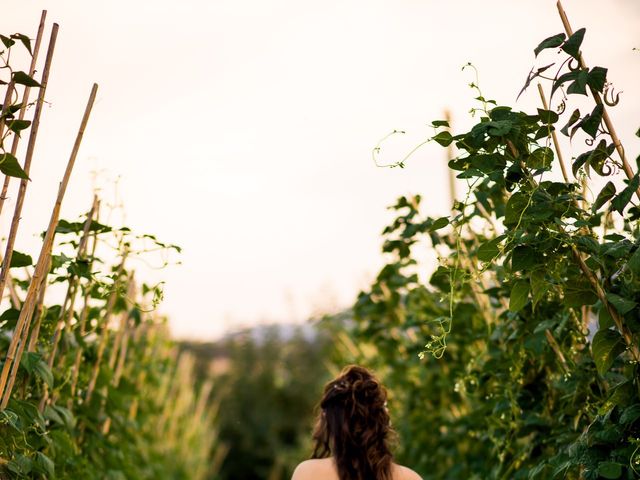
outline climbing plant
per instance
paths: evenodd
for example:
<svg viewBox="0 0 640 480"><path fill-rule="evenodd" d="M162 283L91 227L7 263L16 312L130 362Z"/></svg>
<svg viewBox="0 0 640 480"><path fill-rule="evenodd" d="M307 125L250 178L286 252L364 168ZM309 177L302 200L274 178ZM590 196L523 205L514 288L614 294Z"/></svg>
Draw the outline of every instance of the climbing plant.
<svg viewBox="0 0 640 480"><path fill-rule="evenodd" d="M540 108L528 113L485 98L474 81L479 106L472 111L478 121L469 131L453 134L447 121L433 121L435 133L430 140L450 149L449 169L468 186L464 197L455 201L450 217L427 218L420 214L421 196L403 197L392 207L398 217L383 231L387 262L370 288L360 294L353 310L354 322L340 338L343 346L341 360L359 361L377 369L391 389L391 415L402 440L397 458L416 468L424 478L640 479L640 277L639 182L606 109L618 103L605 67L587 67L580 49L586 29L573 32L560 6L565 32L544 39L533 52L542 59L551 51L559 51L561 60L532 68L521 94L532 94L531 84L543 82L538 88ZM426 246L437 252L438 265L427 280L415 253ZM568 157L557 136L572 138L571 166L564 165ZM591 107L571 107L579 96L591 98ZM379 144L373 155L383 154Z"/></svg>
<svg viewBox="0 0 640 480"><path fill-rule="evenodd" d="M151 235L134 235L128 227L115 227L99 222L100 202L96 196L83 221L60 220L61 205L98 88L94 85L44 234L38 257L13 249L27 189L30 170L58 28L54 23L40 80L33 79L46 16L43 12L35 42L23 34L0 35L0 87L2 91L0 110L0 171L5 175L0 198L0 214L12 179L20 180L0 268L0 479L192 479L215 478L215 467L209 463L211 452L216 452L217 436L214 426L216 412L210 405L213 387L209 378L196 383L193 372L194 360L190 354L179 354L169 338L165 320L155 310L162 296L161 284L147 284L138 280L129 262L133 258L140 259L151 251L162 254L181 250L176 246L162 243ZM18 48L31 59L28 73L12 67ZM18 145L22 137L29 137L24 161L20 164ZM29 93L32 88L39 92L34 108L30 109Z"/></svg>

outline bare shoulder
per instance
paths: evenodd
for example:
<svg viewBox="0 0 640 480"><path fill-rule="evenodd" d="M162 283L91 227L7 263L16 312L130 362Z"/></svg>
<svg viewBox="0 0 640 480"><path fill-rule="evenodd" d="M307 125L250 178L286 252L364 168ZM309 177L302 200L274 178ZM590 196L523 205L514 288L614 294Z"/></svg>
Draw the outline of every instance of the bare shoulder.
<svg viewBox="0 0 640 480"><path fill-rule="evenodd" d="M393 464L393 472L394 480L423 480L416 472L409 468L398 464Z"/></svg>
<svg viewBox="0 0 640 480"><path fill-rule="evenodd" d="M304 461L297 466L292 476L292 480L312 480L320 478L327 479L334 478L335 474L333 463L331 458L325 458L323 459L312 459Z"/></svg>

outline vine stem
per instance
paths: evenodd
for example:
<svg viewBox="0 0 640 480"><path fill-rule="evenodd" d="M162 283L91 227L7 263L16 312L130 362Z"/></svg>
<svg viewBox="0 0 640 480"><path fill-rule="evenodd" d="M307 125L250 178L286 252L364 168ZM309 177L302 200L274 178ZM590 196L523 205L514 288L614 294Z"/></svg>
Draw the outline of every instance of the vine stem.
<svg viewBox="0 0 640 480"><path fill-rule="evenodd" d="M44 103L45 94L59 27L54 22L52 30L47 54L40 84L40 88L30 132L29 140L23 170L28 176L34 152L40 122L40 118ZM21 179L10 229L4 256L0 273L0 298L2 298L7 279L8 270L10 265L20 220L28 183L28 179ZM2 395L2 390L5 385L6 378L3 374L0 380L0 398Z"/></svg>
<svg viewBox="0 0 640 480"><path fill-rule="evenodd" d="M545 329L544 332L546 338L548 342L558 359L565 372L569 372L568 364L564 355L559 345L556 340L553 336L549 329Z"/></svg>
<svg viewBox="0 0 640 480"><path fill-rule="evenodd" d="M560 147L555 130L555 129L551 131L552 138L562 173L565 183L569 183L569 180L566 167L565 165ZM537 85L542 104L545 110L550 110L541 84L539 82Z"/></svg>
<svg viewBox="0 0 640 480"><path fill-rule="evenodd" d="M38 55L42 41L47 11L43 9L41 16L40 22L37 33L36 40L34 44L31 62L29 69L29 76L33 77L35 73ZM18 120L23 120L25 115L31 89L29 86L25 86L21 102L21 107L18 116ZM11 177L6 175L4 181L0 195L0 215L1 213L7 193ZM14 135L10 152L14 156L16 155L19 143L21 137L18 135Z"/></svg>
<svg viewBox="0 0 640 480"><path fill-rule="evenodd" d="M14 333L7 354L0 379L0 410L5 408L9 400L16 375L9 376L9 370L14 362L19 364L21 359L16 353L24 330L28 330L43 279L46 278L54 238L62 203L71 174L97 93L98 85L94 84L78 131L74 145L58 190L58 195L50 219L41 250Z"/></svg>
<svg viewBox="0 0 640 480"><path fill-rule="evenodd" d="M5 115L9 109L13 102L12 101L13 94L15 87L14 81L12 79L7 85L7 89L5 93L5 97L3 103L1 111L0 120L0 139L2 139L4 133L5 121Z"/></svg>
<svg viewBox="0 0 640 480"><path fill-rule="evenodd" d="M603 109L603 115L602 117L611 138L622 162L623 169L628 179L630 180L635 176L632 168L627 160L624 149L611 120L606 107L603 102L599 92L590 86L589 88L597 105L602 105ZM562 5L560 0L557 0L557 8L567 35L569 38L573 33L573 32L566 13ZM583 69L587 68L581 51L578 56L579 65ZM635 193L640 200L640 188L638 188Z"/></svg>

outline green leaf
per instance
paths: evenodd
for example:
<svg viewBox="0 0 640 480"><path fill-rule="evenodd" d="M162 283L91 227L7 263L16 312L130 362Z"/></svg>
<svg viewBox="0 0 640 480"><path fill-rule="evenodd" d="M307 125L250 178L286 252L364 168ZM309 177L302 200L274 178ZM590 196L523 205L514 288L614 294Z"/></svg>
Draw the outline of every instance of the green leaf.
<svg viewBox="0 0 640 480"><path fill-rule="evenodd" d="M602 477L606 479L618 479L622 474L622 468L621 464L607 461L608 462L601 462L598 466L598 474Z"/></svg>
<svg viewBox="0 0 640 480"><path fill-rule="evenodd" d="M453 138L450 132L446 131L441 131L433 137L431 138L439 144L444 147L448 146L452 143L453 139Z"/></svg>
<svg viewBox="0 0 640 480"><path fill-rule="evenodd" d="M14 250L12 254L9 268L13 268L24 267L33 265L33 260L31 256L18 251Z"/></svg>
<svg viewBox="0 0 640 480"><path fill-rule="evenodd" d="M501 236L486 242L480 245L476 253L478 260L485 262L489 262L491 261L500 254L499 243L505 238Z"/></svg>
<svg viewBox="0 0 640 480"><path fill-rule="evenodd" d="M585 28L581 28L572 34L561 47L563 51L564 51L575 59L579 59L579 55L580 47L582 43L586 30Z"/></svg>
<svg viewBox="0 0 640 480"><path fill-rule="evenodd" d="M571 83L567 89L567 94L578 94L587 95L586 89L588 78L588 70L580 70L577 75L575 80Z"/></svg>
<svg viewBox="0 0 640 480"><path fill-rule="evenodd" d="M636 277L640 276L640 247L635 250L635 251L631 256L628 261L628 266L631 271Z"/></svg>
<svg viewBox="0 0 640 480"><path fill-rule="evenodd" d="M57 406L53 406L53 407L63 422L63 424L70 432L74 428L75 424L75 419L71 411L64 407L55 405Z"/></svg>
<svg viewBox="0 0 640 480"><path fill-rule="evenodd" d="M593 89L601 93L603 91L606 81L607 69L602 67L597 66L592 68L588 75L587 84Z"/></svg>
<svg viewBox="0 0 640 480"><path fill-rule="evenodd" d="M64 422L62 418L51 405L47 405L43 413L45 419L56 424L60 425L64 425Z"/></svg>
<svg viewBox="0 0 640 480"><path fill-rule="evenodd" d="M559 120L559 115L555 112L551 110L546 110L538 108L537 110L540 117L540 120L547 125L555 123Z"/></svg>
<svg viewBox="0 0 640 480"><path fill-rule="evenodd" d="M592 355L598 371L602 376L607 372L612 365L614 361L625 349L625 345L621 336L617 331L610 329L605 329L597 331L592 341Z"/></svg>
<svg viewBox="0 0 640 480"><path fill-rule="evenodd" d="M497 137L506 135L512 130L513 126L513 122L510 120L499 120L495 121L491 121L486 123L487 130L487 134L491 136Z"/></svg>
<svg viewBox="0 0 640 480"><path fill-rule="evenodd" d="M551 285L545 280L545 271L542 269L537 269L532 271L530 275L530 279L532 298L533 306L534 308L545 295L549 289Z"/></svg>
<svg viewBox="0 0 640 480"><path fill-rule="evenodd" d="M28 352L22 357L21 366L30 374L32 374L40 378L51 388L53 387L53 375L46 361L42 358L41 354L34 352Z"/></svg>
<svg viewBox="0 0 640 480"><path fill-rule="evenodd" d="M532 248L527 246L519 246L513 249L511 260L511 267L512 271L521 271L530 269L537 264L540 259L540 255Z"/></svg>
<svg viewBox="0 0 640 480"><path fill-rule="evenodd" d="M14 83L24 85L28 87L41 87L41 85L29 75L22 71L13 72L12 79Z"/></svg>
<svg viewBox="0 0 640 480"><path fill-rule="evenodd" d="M434 120L436 121L432 121L431 126L435 128L442 127L450 127L449 122L445 120Z"/></svg>
<svg viewBox="0 0 640 480"><path fill-rule="evenodd" d="M556 79L553 83L551 93L552 98L556 90L562 86L565 82L576 80L579 74L579 71L572 71L565 73Z"/></svg>
<svg viewBox="0 0 640 480"><path fill-rule="evenodd" d="M592 213L596 212L608 201L614 196L616 192L616 188L613 182L609 181L602 189L598 195L592 207Z"/></svg>
<svg viewBox="0 0 640 480"><path fill-rule="evenodd" d="M445 227L449 225L449 221L448 217L440 217L434 221L432 225L428 227L427 231L434 231Z"/></svg>
<svg viewBox="0 0 640 480"><path fill-rule="evenodd" d="M10 471L16 474L21 475L26 475L32 471L32 463L31 459L26 456L22 454L17 454L14 459L8 462L7 467Z"/></svg>
<svg viewBox="0 0 640 480"><path fill-rule="evenodd" d="M593 138L595 138L601 123L604 110L603 104L597 104L594 108L592 112L586 116L581 123L582 130L589 134Z"/></svg>
<svg viewBox="0 0 640 480"><path fill-rule="evenodd" d="M564 304L568 307L579 307L583 305L592 305L597 302L598 298L587 280L576 280L572 282L568 282L565 286L564 295Z"/></svg>
<svg viewBox="0 0 640 480"><path fill-rule="evenodd" d="M33 463L34 471L47 475L49 479L55 478L55 469L54 462L42 452L38 451L35 455Z"/></svg>
<svg viewBox="0 0 640 480"><path fill-rule="evenodd" d="M549 169L551 166L554 158L554 154L550 147L541 147L533 151L527 159L526 164L530 167L534 169Z"/></svg>
<svg viewBox="0 0 640 480"><path fill-rule="evenodd" d="M506 227L513 227L518 224L523 213L529 203L529 196L521 192L515 192L509 199L505 208L505 216L504 223Z"/></svg>
<svg viewBox="0 0 640 480"><path fill-rule="evenodd" d="M12 80L13 80L15 84L20 84L29 87L41 87L40 83L39 83L34 79L26 73L22 71L15 71L12 76Z"/></svg>
<svg viewBox="0 0 640 480"><path fill-rule="evenodd" d="M528 301L529 289L529 282L521 280L518 280L513 286L510 293L509 310L516 312L522 309L526 305Z"/></svg>
<svg viewBox="0 0 640 480"><path fill-rule="evenodd" d="M0 425L7 425L11 426L15 430L19 431L21 430L20 426L19 417L16 413L8 409L0 411Z"/></svg>
<svg viewBox="0 0 640 480"><path fill-rule="evenodd" d="M601 330L610 328L614 326L614 323L608 308L602 305L599 311L598 324L599 329Z"/></svg>
<svg viewBox="0 0 640 480"><path fill-rule="evenodd" d="M572 113L569 120L565 126L561 129L561 134L562 132L565 136L569 136L569 132L568 129L575 123L580 119L580 111L579 109L575 109Z"/></svg>
<svg viewBox="0 0 640 480"><path fill-rule="evenodd" d="M587 152L583 153L576 158L572 165L572 170L575 175L582 166L586 164L595 170L599 175L604 175L604 168L606 161L611 155L616 147L612 144L607 145L606 140L602 139L598 144L596 148Z"/></svg>
<svg viewBox="0 0 640 480"><path fill-rule="evenodd" d="M16 34L11 35L11 38L15 39L19 39L27 49L32 56L33 54L31 47L31 41L29 37L23 34L16 33Z"/></svg>
<svg viewBox="0 0 640 480"><path fill-rule="evenodd" d="M630 424L634 422L640 418L640 404L636 403L636 404L630 406L625 409L622 413L620 417L620 424Z"/></svg>
<svg viewBox="0 0 640 480"><path fill-rule="evenodd" d="M542 41L534 50L535 57L537 57L540 52L545 49L551 48L560 47L564 41L566 37L565 33L560 33L553 36L547 38Z"/></svg>
<svg viewBox="0 0 640 480"><path fill-rule="evenodd" d="M621 214L623 214L624 209L631 199L634 193L638 188L640 184L640 178L637 172L625 189L620 192L611 202L611 210L617 211Z"/></svg>
<svg viewBox="0 0 640 480"><path fill-rule="evenodd" d="M11 48L15 43L15 41L10 38L3 35L0 35L0 39L6 48Z"/></svg>
<svg viewBox="0 0 640 480"><path fill-rule="evenodd" d="M637 303L634 301L625 298L613 293L608 293L606 296L607 300L611 303L620 314L623 315L627 313L636 307Z"/></svg>
<svg viewBox="0 0 640 480"><path fill-rule="evenodd" d="M23 130L27 128L31 125L31 121L25 120L20 120L16 119L8 122L7 123L8 128L12 131L16 133L18 133Z"/></svg>
<svg viewBox="0 0 640 480"><path fill-rule="evenodd" d="M19 164L16 157L5 151L0 157L0 171L7 176L15 177L28 180L29 178L25 172Z"/></svg>

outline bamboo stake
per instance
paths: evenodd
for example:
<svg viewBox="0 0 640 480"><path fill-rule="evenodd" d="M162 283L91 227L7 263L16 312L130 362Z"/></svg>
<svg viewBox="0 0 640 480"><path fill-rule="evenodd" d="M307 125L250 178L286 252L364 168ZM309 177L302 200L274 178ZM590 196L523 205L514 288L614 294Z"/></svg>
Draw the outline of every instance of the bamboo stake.
<svg viewBox="0 0 640 480"><path fill-rule="evenodd" d="M33 77L35 73L38 55L42 41L47 11L43 9L41 16L36 38L33 49L31 62L29 70L29 76ZM25 86L22 98L21 105L18 116L18 120L23 120L25 115L30 93L31 87ZM1 214L11 177L6 175L4 181L0 195L0 214ZM11 148L11 153L14 157L16 155L20 139L20 135L14 135Z"/></svg>
<svg viewBox="0 0 640 480"><path fill-rule="evenodd" d="M126 356L128 331L128 326L131 316L129 311L121 312L119 326L116 332L108 364L110 370L114 370L114 374L111 380L111 385L116 388L119 384L120 379ZM127 298L134 298L135 294L135 286L133 280L133 271L128 277L127 292ZM104 435L108 434L111 423L111 417L107 416L103 424L102 431ZM103 413L108 395L108 389L106 385L103 389L103 396L102 401L101 410Z"/></svg>
<svg viewBox="0 0 640 480"><path fill-rule="evenodd" d="M129 322L127 321L124 326L125 331L121 341L122 343L115 368L114 375L111 383L114 388L118 387L123 373L127 355L129 335L130 331L128 327ZM108 434L110 429L111 423L112 422L111 417L107 417L103 425L103 434ZM131 318L130 316L126 316L127 320Z"/></svg>
<svg viewBox="0 0 640 480"><path fill-rule="evenodd" d="M615 129L600 95L600 93L590 86L589 88L597 105L602 105L603 109L603 115L602 117L619 156L622 162L623 169L628 179L631 180L634 176L634 172L627 159L624 149ZM573 32L566 13L562 5L560 0L557 0L557 8L567 35L569 38L573 33ZM579 60L580 68L587 69L582 53L578 54ZM640 188L636 190L636 195L640 200Z"/></svg>
<svg viewBox="0 0 640 480"><path fill-rule="evenodd" d="M555 130L551 130L552 141L553 141L560 166L565 183L569 183L569 179L564 161ZM550 110L541 84L539 82L537 85L542 104L545 110Z"/></svg>
<svg viewBox="0 0 640 480"><path fill-rule="evenodd" d="M71 394L69 400L68 407L71 408L77 385L79 374L79 369L83 352L83 347L78 347L72 371L72 376L70 390ZM80 335L84 337L86 330L86 323L89 309L90 281L85 287L84 300L83 307L80 314L79 325ZM94 231L92 237L93 241L89 263L89 268L91 269L95 255L97 244L97 232ZM96 206L96 219L99 219L100 205L100 201L98 198Z"/></svg>
<svg viewBox="0 0 640 480"><path fill-rule="evenodd" d="M126 258L128 254L128 250L125 250L122 260L117 271L112 291L107 301L103 323L102 331L98 347L97 357L92 369L92 371L85 398L86 403L89 403L92 397L96 384L99 373L100 367L109 336L109 321L117 298L117 294L119 279L123 271Z"/></svg>
<svg viewBox="0 0 640 480"><path fill-rule="evenodd" d="M46 290L47 283L46 282L46 278L43 278L42 285L41 285L35 310L34 317L36 319L36 323L32 329L31 335L29 339L28 351L33 353L36 349L36 347L42 320L44 315L43 307ZM51 259L49 259L49 265L48 270L50 269Z"/></svg>
<svg viewBox="0 0 640 480"><path fill-rule="evenodd" d="M42 308L46 286L46 275L42 277L42 282L40 286L40 292L38 296L37 304L35 310L34 316L37 320L32 333L32 339L37 337L39 331L42 318ZM18 360L13 363L10 375L10 379L6 390L11 393L20 365L20 361ZM27 342L27 338L29 334L29 329L27 326L23 331L16 358L21 359L23 354L24 349ZM32 351L30 342L28 351ZM49 256L48 264L50 265L50 258ZM47 388L45 384L45 392Z"/></svg>
<svg viewBox="0 0 640 480"><path fill-rule="evenodd" d="M452 206L455 204L456 198L455 178L452 170L448 166L448 162L447 164L447 170L448 174L449 186L450 201ZM449 126L446 131L451 131L451 112L446 108L444 112L445 119ZM452 142L447 147L447 161L452 160L454 155Z"/></svg>
<svg viewBox="0 0 640 480"><path fill-rule="evenodd" d="M64 175L59 187L58 194L51 216L39 257L15 331L14 336L11 341L0 379L0 394L3 395L0 409L4 409L9 399L11 388L4 392L10 367L12 362L20 362L20 358L15 356L20 338L24 329L28 329L38 295L43 276L46 277L48 264L59 216L61 206L75 161L97 92L97 84L94 84L88 101ZM8 260L5 255L5 262Z"/></svg>
<svg viewBox="0 0 640 480"><path fill-rule="evenodd" d="M63 308L61 311L54 335L50 354L48 360L49 367L52 368L60 338L63 332L67 331L73 317L75 300L79 286L79 279L72 275L70 279L65 299L65 307L68 303L67 309ZM87 215L87 218L83 226L83 232L78 247L77 258L83 259L85 256L88 238L90 229L97 206L97 196L94 196L91 208Z"/></svg>
<svg viewBox="0 0 640 480"><path fill-rule="evenodd" d="M40 118L44 103L45 94L59 27L54 22L52 30L44 68L40 83L41 85L31 127L25 161L23 169L28 176L31 164L33 156L40 122ZM25 196L28 183L27 179L21 179L7 243L0 273L0 299L2 297L11 260ZM0 397L4 386L4 381L0 381Z"/></svg>

